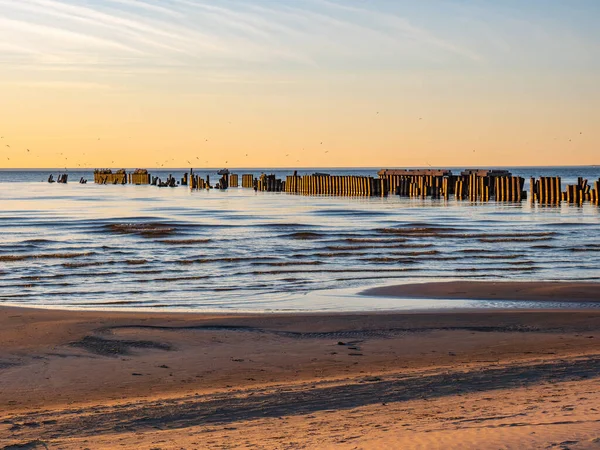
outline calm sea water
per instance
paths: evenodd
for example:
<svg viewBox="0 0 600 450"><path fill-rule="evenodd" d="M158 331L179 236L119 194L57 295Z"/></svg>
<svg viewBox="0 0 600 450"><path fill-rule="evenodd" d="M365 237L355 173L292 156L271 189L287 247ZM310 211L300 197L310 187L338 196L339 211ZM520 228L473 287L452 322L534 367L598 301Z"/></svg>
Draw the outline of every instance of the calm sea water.
<svg viewBox="0 0 600 450"><path fill-rule="evenodd" d="M463 301L412 301L370 298L353 295L360 288L417 281L463 279L600 281L600 207L589 205L580 206L540 207L525 201L519 204L477 203L424 199L324 197L307 197L278 193L259 193L246 189L195 191L145 186L94 186L92 172L69 171L69 185L42 183L52 171L0 171L0 303L78 308L262 311L372 310L434 307L508 306L504 303ZM600 177L600 168L511 168L513 174L524 176L563 176L563 184L574 182L579 175L594 181ZM376 170L318 170L334 174L376 175ZM164 179L171 173L179 179L185 170L150 171ZM217 181L216 170L198 173ZM233 172L259 175L262 171L238 169ZM75 183L82 175L90 180L86 186ZM292 171L264 171L284 176Z"/></svg>

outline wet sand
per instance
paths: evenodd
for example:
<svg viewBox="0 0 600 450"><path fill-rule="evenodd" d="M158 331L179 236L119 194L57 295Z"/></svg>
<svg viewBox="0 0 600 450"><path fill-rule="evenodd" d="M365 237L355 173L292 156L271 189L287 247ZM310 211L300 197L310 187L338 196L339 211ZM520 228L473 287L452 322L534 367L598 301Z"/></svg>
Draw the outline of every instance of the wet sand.
<svg viewBox="0 0 600 450"><path fill-rule="evenodd" d="M405 298L430 299L493 300L551 302L600 302L600 283L590 282L519 282L463 281L432 283L409 284L380 287L366 290L362 294L372 296L379 296Z"/></svg>
<svg viewBox="0 0 600 450"><path fill-rule="evenodd" d="M309 315L228 315L46 311L4 307L0 309L0 448L134 448L139 449L246 448L572 448L600 448L600 311L498 311Z"/></svg>

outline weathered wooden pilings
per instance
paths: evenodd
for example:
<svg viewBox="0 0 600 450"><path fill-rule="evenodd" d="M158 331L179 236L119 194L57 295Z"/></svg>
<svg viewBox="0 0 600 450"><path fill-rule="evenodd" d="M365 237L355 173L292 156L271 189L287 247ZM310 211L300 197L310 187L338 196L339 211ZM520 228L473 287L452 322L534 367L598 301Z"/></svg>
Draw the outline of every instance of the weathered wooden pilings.
<svg viewBox="0 0 600 450"><path fill-rule="evenodd" d="M192 174L190 177L190 181L189 185L191 190L197 190L210 189L209 179L208 175L206 181L198 175Z"/></svg>
<svg viewBox="0 0 600 450"><path fill-rule="evenodd" d="M122 169L114 173L109 169L103 169L99 170L94 170L94 182L97 184L127 184L127 175L126 170Z"/></svg>
<svg viewBox="0 0 600 450"><path fill-rule="evenodd" d="M151 176L146 169L136 169L133 173L129 174L129 183L136 185L146 185L151 183Z"/></svg>
<svg viewBox="0 0 600 450"><path fill-rule="evenodd" d="M513 177L508 171L500 170L467 170L458 175L453 175L450 170L427 169L423 170L383 170L379 172L380 179L385 180L387 184L387 188L389 193L404 197L423 198L429 197L434 198L443 198L447 200L452 196L459 200L481 201L486 202L492 200L507 202L519 202L527 196L523 191L524 179L520 177Z"/></svg>
<svg viewBox="0 0 600 450"><path fill-rule="evenodd" d="M285 191L286 182L282 181L281 179L277 179L275 175L269 175L263 174L254 182L254 188L256 191L277 192L281 192Z"/></svg>
<svg viewBox="0 0 600 450"><path fill-rule="evenodd" d="M576 185L568 185L566 191L562 193L561 199L569 203L574 203L581 204L586 201L588 201L596 205L600 204L598 198L600 190L600 179L594 182L594 189L588 184L588 180L581 177L579 177Z"/></svg>
<svg viewBox="0 0 600 450"><path fill-rule="evenodd" d="M242 177L242 187L245 188L254 188L254 176L251 174L243 174Z"/></svg>
<svg viewBox="0 0 600 450"><path fill-rule="evenodd" d="M564 201L565 202L575 204L581 204L587 201L595 205L599 205L600 180L594 182L594 187L588 184L588 180L579 177L577 183L573 185L567 185L565 191L562 191L562 182L560 177L540 177L539 179L531 178L530 183L530 190L532 197L532 201L542 204L559 204Z"/></svg>
<svg viewBox="0 0 600 450"><path fill-rule="evenodd" d="M242 174L242 187L267 192L282 192L305 195L357 196L385 196L392 194L403 197L420 198L438 198L477 201L520 202L528 197L524 189L525 179L515 176L504 170L467 170L458 175L453 175L450 170L414 170L386 169L379 172L379 177L332 175L324 173L315 173L311 175L298 175L297 171L282 180L273 175L262 174L257 180L250 174ZM530 197L532 201L550 205L565 202L576 204L587 202L600 206L600 179L592 183L580 177L576 184L567 186L564 192L560 177L541 177L530 179ZM127 174L124 169L113 173L108 169L94 171L94 181L98 184L148 184L174 187L179 183L170 175L166 182L150 175L146 169L138 169L133 173ZM190 171L189 175L185 174L181 180L181 185L189 185L191 189L211 189L209 176L204 180ZM239 177L234 173L222 177L216 186L222 189L239 186ZM50 177L49 182L55 181Z"/></svg>
<svg viewBox="0 0 600 450"><path fill-rule="evenodd" d="M382 187L382 181L372 177L358 176L332 176L328 174L318 174L299 176L295 174L287 177L285 183L285 192L306 195L358 196L368 196L381 195L381 192L386 192Z"/></svg>
<svg viewBox="0 0 600 450"><path fill-rule="evenodd" d="M426 197L431 196L437 198L449 193L449 184L443 180L452 174L449 170L417 170L395 169L385 169L378 172L380 180L385 180L385 192L381 193L385 196L389 194L410 197Z"/></svg>
<svg viewBox="0 0 600 450"><path fill-rule="evenodd" d="M541 204L559 204L563 198L562 193L562 184L561 177L542 177L538 180L532 177L530 180L530 187L531 201L540 203Z"/></svg>

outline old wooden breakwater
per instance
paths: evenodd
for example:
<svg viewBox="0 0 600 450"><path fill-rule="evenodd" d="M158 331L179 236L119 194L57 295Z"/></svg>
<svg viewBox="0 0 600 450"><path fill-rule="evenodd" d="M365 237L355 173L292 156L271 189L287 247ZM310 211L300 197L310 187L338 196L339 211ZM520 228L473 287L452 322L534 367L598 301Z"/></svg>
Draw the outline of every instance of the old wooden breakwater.
<svg viewBox="0 0 600 450"><path fill-rule="evenodd" d="M576 185L566 185L566 191L562 192L562 182L560 177L540 177L539 179L531 178L530 183L530 189L532 201L536 201L542 204L559 204L563 201L569 203L581 204L588 201L596 205L600 205L600 179L594 182L593 188L587 180L579 177Z"/></svg>
<svg viewBox="0 0 600 450"><path fill-rule="evenodd" d="M328 174L323 174L317 173L313 175L307 175L299 176L295 173L294 175L287 176L284 185L284 191L288 193L307 195L357 196L381 196L385 190L385 180L364 176L332 176Z"/></svg>
<svg viewBox="0 0 600 450"><path fill-rule="evenodd" d="M489 200L519 202L528 196L523 190L525 181L522 177L515 177L507 171L489 170L467 170L456 176L449 170L406 170L386 169L379 172L380 179L385 180L385 188L388 194L392 194L407 197L426 198L424 197L477 201L491 201Z"/></svg>
<svg viewBox="0 0 600 450"><path fill-rule="evenodd" d="M366 197L396 195L401 197L416 198L452 199L485 202L491 201L502 202L520 202L528 198L532 201L545 205L559 204L563 202L578 204L589 202L596 205L600 205L600 179L590 184L587 179L579 178L577 184L567 186L564 192L561 177L550 177L530 178L529 183L529 195L525 188L525 179L511 174L505 170L490 170L470 169L455 175L450 169L384 169L378 172L378 177L347 175L334 175L319 173L300 175L296 172L282 180L271 174L262 174L255 178L253 174L241 174L241 187L261 192L282 192L290 194L313 196L325 195L334 196L362 196ZM141 185L148 184L164 187L189 186L191 190L239 188L239 174L224 174L213 187L208 176L204 179L192 171L184 174L179 182L171 174L165 182L156 177L152 177L146 169L138 169L128 175L124 169L114 172L104 169L94 171L94 181L98 184L132 184Z"/></svg>

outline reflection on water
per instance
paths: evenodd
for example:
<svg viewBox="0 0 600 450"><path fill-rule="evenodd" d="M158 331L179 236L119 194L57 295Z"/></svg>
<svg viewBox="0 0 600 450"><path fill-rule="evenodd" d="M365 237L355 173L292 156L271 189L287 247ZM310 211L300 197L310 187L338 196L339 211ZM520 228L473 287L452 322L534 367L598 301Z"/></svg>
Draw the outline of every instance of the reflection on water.
<svg viewBox="0 0 600 450"><path fill-rule="evenodd" d="M600 280L600 209L591 205L548 208L528 204L485 204L427 199L307 197L233 189L226 192L129 186L55 185L24 180L18 183L6 183L0 174L0 301L13 304L114 308L176 308L210 310L366 310L414 308L415 302L326 293L333 289L357 289L395 282L435 279ZM477 303L450 301L446 307L470 307ZM429 303L417 300L420 308ZM441 308L447 302L434 301Z"/></svg>

